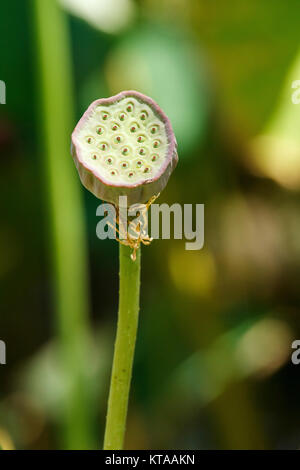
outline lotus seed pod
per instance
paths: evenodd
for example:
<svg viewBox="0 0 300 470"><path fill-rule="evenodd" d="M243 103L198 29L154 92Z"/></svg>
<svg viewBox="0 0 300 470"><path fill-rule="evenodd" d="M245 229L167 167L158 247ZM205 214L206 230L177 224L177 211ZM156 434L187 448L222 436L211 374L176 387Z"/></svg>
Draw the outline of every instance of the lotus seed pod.
<svg viewBox="0 0 300 470"><path fill-rule="evenodd" d="M145 203L164 189L172 172L176 166L178 160L176 139L173 132L170 121L157 104L150 98L135 91L124 91L113 97L96 100L91 104L78 123L72 135L72 155L80 177L82 184L98 198L118 205L119 196L127 196L128 205L136 203Z"/></svg>

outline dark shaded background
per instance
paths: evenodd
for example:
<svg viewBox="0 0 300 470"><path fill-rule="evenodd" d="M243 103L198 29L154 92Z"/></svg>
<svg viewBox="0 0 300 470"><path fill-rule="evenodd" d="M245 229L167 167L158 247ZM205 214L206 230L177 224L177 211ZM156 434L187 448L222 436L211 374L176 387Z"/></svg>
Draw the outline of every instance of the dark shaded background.
<svg viewBox="0 0 300 470"><path fill-rule="evenodd" d="M65 25L66 39L56 30L57 24L46 10L50 0L13 0L1 2L0 29L0 77L7 85L7 105L0 105L1 210L0 229L0 337L7 345L7 364L0 366L0 445L4 448L32 449L79 448L101 448L118 300L118 243L96 239L96 211L99 201L81 186L69 153L70 131L92 100L132 88L152 96L171 118L179 145L179 164L158 202L205 203L205 247L200 251L185 251L184 241L155 241L142 252L142 288L140 325L134 369L126 442L127 449L265 449L298 448L300 440L299 369L291 363L292 341L300 337L299 303L300 245L299 193L300 181L299 105L291 104L292 82L300 79L299 32L299 1L233 0L226 2L191 0L84 0L63 0L58 15ZM85 353L84 369L87 394L73 435L64 442L64 408L73 393L57 353L61 346L73 359L71 375L79 363L77 351ZM36 3L45 4L44 22L49 25L48 41L41 41ZM41 58L44 49L45 56L65 51L71 64L46 62L43 76ZM66 181L66 186L55 199L49 160L57 171L57 181ZM59 95L67 88L71 94L67 110ZM75 222L84 229L81 243L77 242ZM52 222L58 212L68 231ZM64 307L57 291L59 287L70 302ZM61 250L56 253L55 236L61 241ZM59 328L65 315L67 329ZM78 330L88 333L82 339Z"/></svg>

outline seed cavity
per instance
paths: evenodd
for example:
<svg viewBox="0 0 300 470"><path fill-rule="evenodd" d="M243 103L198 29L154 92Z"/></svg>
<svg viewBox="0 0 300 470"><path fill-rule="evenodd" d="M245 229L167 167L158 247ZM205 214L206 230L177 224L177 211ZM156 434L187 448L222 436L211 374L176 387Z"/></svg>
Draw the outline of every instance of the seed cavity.
<svg viewBox="0 0 300 470"><path fill-rule="evenodd" d="M140 115L140 119L143 121L145 121L148 117L149 116L147 111L145 110L143 110Z"/></svg>
<svg viewBox="0 0 300 470"><path fill-rule="evenodd" d="M141 134L141 135L138 136L137 141L138 143L142 143L146 141L146 136Z"/></svg>
<svg viewBox="0 0 300 470"><path fill-rule="evenodd" d="M128 102L126 107L126 111L129 113L132 113L134 109L134 105L133 102Z"/></svg>
<svg viewBox="0 0 300 470"><path fill-rule="evenodd" d="M155 140L153 143L153 148L157 148L160 147L161 143L159 140Z"/></svg>
<svg viewBox="0 0 300 470"><path fill-rule="evenodd" d="M105 142L101 142L98 146L101 151L106 151L108 148L108 144Z"/></svg>
<svg viewBox="0 0 300 470"><path fill-rule="evenodd" d="M112 165L114 161L112 157L110 156L108 157L107 157L105 161L107 163L105 164Z"/></svg>
<svg viewBox="0 0 300 470"><path fill-rule="evenodd" d="M143 160L140 159L135 162L135 165L137 168L141 168L143 165Z"/></svg>
<svg viewBox="0 0 300 470"><path fill-rule="evenodd" d="M117 131L119 129L119 125L116 123L112 123L111 129L113 130L111 131Z"/></svg>
<svg viewBox="0 0 300 470"><path fill-rule="evenodd" d="M131 121L129 125L129 129L130 133L134 134L135 133L139 131L140 129L140 124L137 122L135 121Z"/></svg>
<svg viewBox="0 0 300 470"><path fill-rule="evenodd" d="M127 147L123 147L121 152L123 156L124 154L125 156L129 154L129 148Z"/></svg>
<svg viewBox="0 0 300 470"><path fill-rule="evenodd" d="M105 122L106 121L108 120L110 116L108 112L102 112L102 118Z"/></svg>
<svg viewBox="0 0 300 470"><path fill-rule="evenodd" d="M139 151L139 155L143 156L144 155L146 154L146 150L143 146Z"/></svg>
<svg viewBox="0 0 300 470"><path fill-rule="evenodd" d="M87 136L86 138L86 142L91 145L92 144L94 143L94 138L90 136Z"/></svg>
<svg viewBox="0 0 300 470"><path fill-rule="evenodd" d="M96 131L98 135L102 135L104 133L104 129L103 126L97 126Z"/></svg>
<svg viewBox="0 0 300 470"><path fill-rule="evenodd" d="M100 110L100 115L102 120L107 121L109 118L110 120L111 115L110 114L107 110L103 110L103 109L100 105L97 109L99 112Z"/></svg>
<svg viewBox="0 0 300 470"><path fill-rule="evenodd" d="M127 169L129 166L128 162L124 161L122 163L121 161L121 165L120 163L122 169Z"/></svg>
<svg viewBox="0 0 300 470"><path fill-rule="evenodd" d="M121 136L116 136L114 140L114 141L116 144L120 144L123 140Z"/></svg>
<svg viewBox="0 0 300 470"><path fill-rule="evenodd" d="M158 155L154 154L156 155L152 155L151 160L153 162L154 162L158 160Z"/></svg>
<svg viewBox="0 0 300 470"><path fill-rule="evenodd" d="M151 125L150 128L150 132L153 136L154 135L159 131L159 127L156 123L155 125Z"/></svg>

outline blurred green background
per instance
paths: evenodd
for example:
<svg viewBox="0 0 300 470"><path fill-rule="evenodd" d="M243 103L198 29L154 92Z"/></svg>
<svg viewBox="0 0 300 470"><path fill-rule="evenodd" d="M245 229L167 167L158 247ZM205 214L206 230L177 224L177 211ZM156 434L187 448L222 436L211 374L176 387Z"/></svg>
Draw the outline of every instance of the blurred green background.
<svg viewBox="0 0 300 470"><path fill-rule="evenodd" d="M6 105L0 105L1 210L0 229L0 337L7 345L7 365L0 365L0 446L5 449L98 449L102 445L118 300L118 243L98 240L96 234L98 200L81 186L70 155L70 133L78 120L92 100L114 94L124 89L135 89L153 97L171 118L179 146L179 164L158 202L205 203L205 247L200 251L185 251L184 240L160 240L143 249L140 323L127 428L126 449L298 449L300 442L300 366L291 364L292 341L300 337L300 215L300 139L299 135L300 105L291 104L292 82L300 79L300 5L298 1L260 0L229 1L179 0L8 0L1 2L0 29L0 78L7 86Z"/></svg>

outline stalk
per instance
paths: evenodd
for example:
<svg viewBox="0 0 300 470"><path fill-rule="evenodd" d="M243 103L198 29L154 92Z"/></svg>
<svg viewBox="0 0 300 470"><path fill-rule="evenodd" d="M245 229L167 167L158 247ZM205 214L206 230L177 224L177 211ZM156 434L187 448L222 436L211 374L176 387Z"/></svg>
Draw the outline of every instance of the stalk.
<svg viewBox="0 0 300 470"><path fill-rule="evenodd" d="M40 134L43 140L44 166L44 186L47 192L48 200L50 259L52 265L57 331L59 341L60 363L65 394L62 399L60 416L63 439L63 447L69 449L87 449L93 447L90 397L85 378L85 370L89 365L87 354L89 327L88 323L87 256L86 239L83 209L79 186L76 179L70 152L70 136L74 119L72 92L73 86L70 48L66 18L55 0L32 0L35 31L38 78L41 95Z"/></svg>
<svg viewBox="0 0 300 470"><path fill-rule="evenodd" d="M140 287L140 276L141 248L137 249L136 260L133 262L130 256L132 251L130 247L120 244L119 252L120 258L120 268L119 277L120 281L118 321L110 388L104 442L104 450L122 450L124 441L130 387L138 323Z"/></svg>

